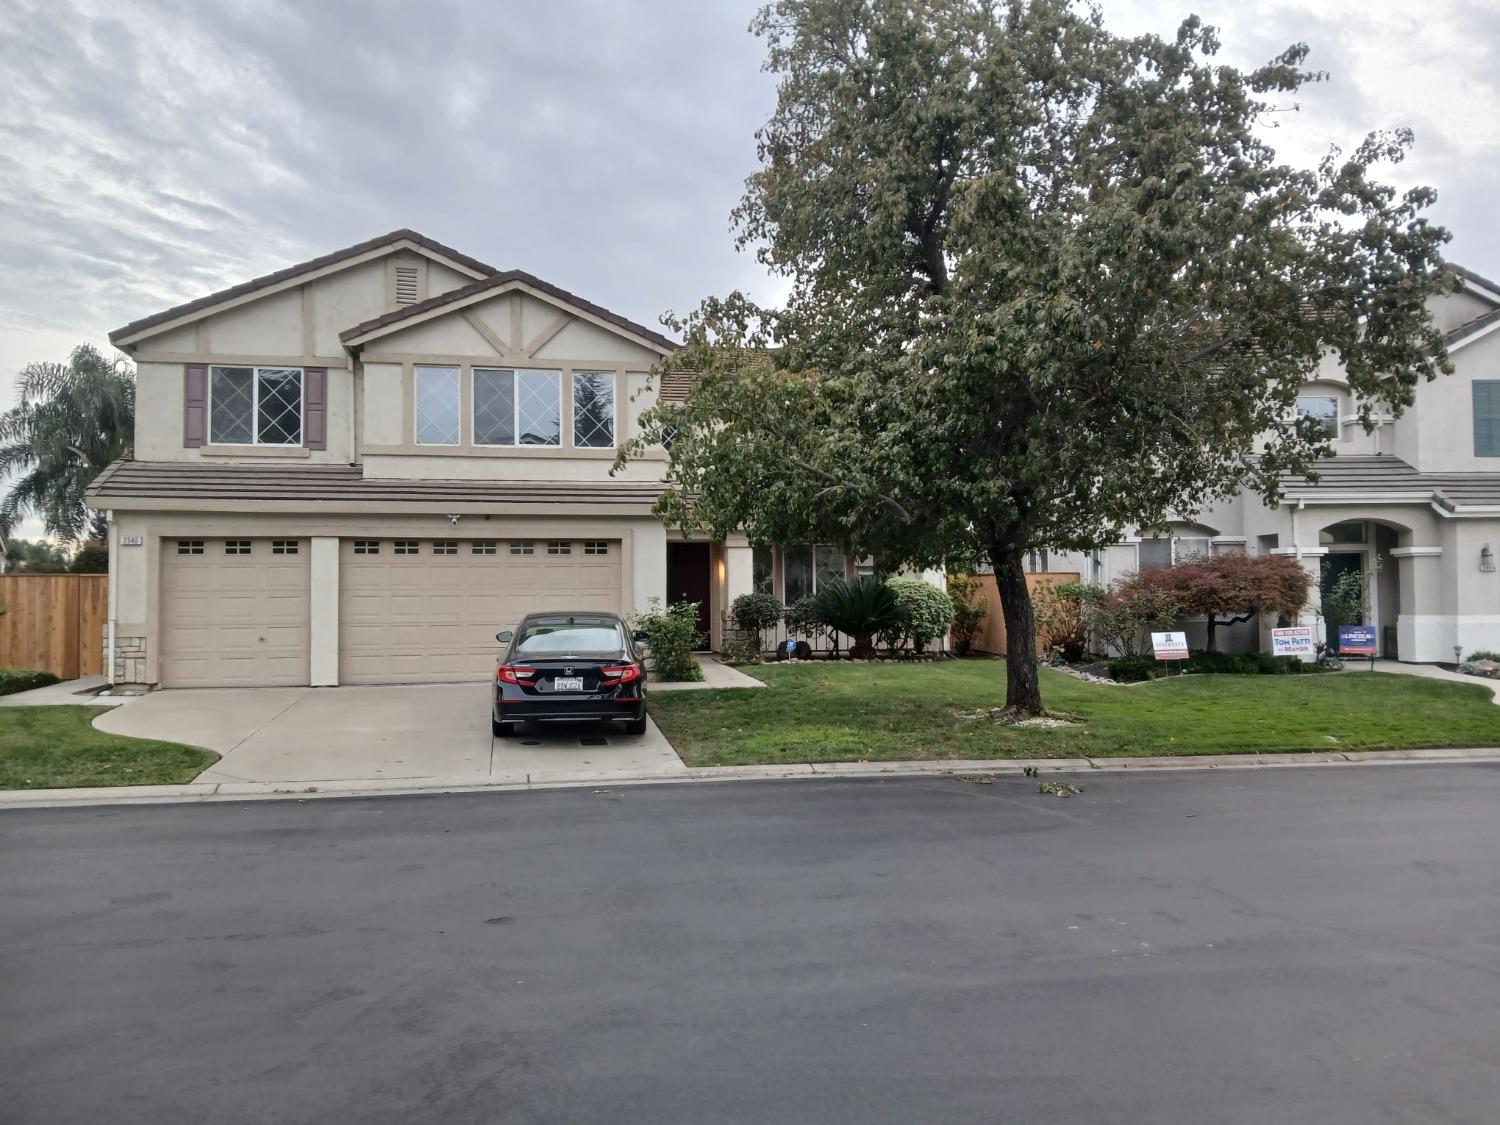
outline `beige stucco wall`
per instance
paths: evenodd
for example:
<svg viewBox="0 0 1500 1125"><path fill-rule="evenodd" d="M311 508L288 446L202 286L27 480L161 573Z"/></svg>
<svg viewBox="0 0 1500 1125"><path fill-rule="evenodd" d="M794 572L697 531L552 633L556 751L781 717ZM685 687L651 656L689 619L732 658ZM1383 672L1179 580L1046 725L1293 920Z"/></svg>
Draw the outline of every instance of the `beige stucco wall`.
<svg viewBox="0 0 1500 1125"><path fill-rule="evenodd" d="M660 522L649 516L548 515L544 516L464 516L456 526L444 515L308 515L241 513L118 512L115 517L116 567L113 575L117 637L145 638L147 683L158 682L160 655L160 563L164 542L179 538L290 537L310 539L313 591L312 665L315 683L331 683L337 674L337 542L339 538L572 538L620 538L625 547L624 576L627 611L644 612L650 599L666 597L666 532ZM140 536L141 546L118 546L122 537Z"/></svg>

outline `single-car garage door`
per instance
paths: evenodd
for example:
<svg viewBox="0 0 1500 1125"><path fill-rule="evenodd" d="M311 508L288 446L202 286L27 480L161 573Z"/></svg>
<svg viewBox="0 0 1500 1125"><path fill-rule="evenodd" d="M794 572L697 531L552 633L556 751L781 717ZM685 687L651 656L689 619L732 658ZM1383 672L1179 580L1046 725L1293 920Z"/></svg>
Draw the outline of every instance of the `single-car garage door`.
<svg viewBox="0 0 1500 1125"><path fill-rule="evenodd" d="M160 682L167 687L252 686L289 686L309 684L310 661L308 540L290 539L165 539L162 543L161 586L162 657Z"/></svg>
<svg viewBox="0 0 1500 1125"><path fill-rule="evenodd" d="M500 650L494 633L513 626L527 613L546 609L621 611L621 541L617 539L579 540L420 540L416 539L345 539L341 545L340 608L340 680L343 684L483 680L492 676Z"/></svg>

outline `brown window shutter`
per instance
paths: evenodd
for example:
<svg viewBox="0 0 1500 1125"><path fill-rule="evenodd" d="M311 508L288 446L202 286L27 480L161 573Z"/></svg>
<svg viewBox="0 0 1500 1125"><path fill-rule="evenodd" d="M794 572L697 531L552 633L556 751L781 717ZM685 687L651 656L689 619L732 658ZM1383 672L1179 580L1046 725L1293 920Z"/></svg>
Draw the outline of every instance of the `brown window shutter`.
<svg viewBox="0 0 1500 1125"><path fill-rule="evenodd" d="M315 450L327 450L326 394L327 368L304 368L304 393L303 431L305 448Z"/></svg>
<svg viewBox="0 0 1500 1125"><path fill-rule="evenodd" d="M184 396L184 447L200 447L205 444L207 435L207 366L199 364L185 365Z"/></svg>

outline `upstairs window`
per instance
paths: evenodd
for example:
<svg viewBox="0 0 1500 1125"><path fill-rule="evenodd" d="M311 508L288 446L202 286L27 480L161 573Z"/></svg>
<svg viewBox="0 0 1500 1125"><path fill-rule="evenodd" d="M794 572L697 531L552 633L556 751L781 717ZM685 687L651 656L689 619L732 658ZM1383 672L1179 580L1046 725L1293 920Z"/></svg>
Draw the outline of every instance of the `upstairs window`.
<svg viewBox="0 0 1500 1125"><path fill-rule="evenodd" d="M414 435L418 445L458 445L460 438L460 368L454 367L417 366L414 371Z"/></svg>
<svg viewBox="0 0 1500 1125"><path fill-rule="evenodd" d="M1330 439L1338 440L1339 434L1339 399L1334 396L1299 396L1297 400L1297 411L1299 416L1313 419L1319 424Z"/></svg>
<svg viewBox="0 0 1500 1125"><path fill-rule="evenodd" d="M1474 451L1475 457L1500 457L1500 380L1474 380L1472 384Z"/></svg>
<svg viewBox="0 0 1500 1125"><path fill-rule="evenodd" d="M561 424L561 373L556 371L475 368L473 372L473 411L472 440L476 446L556 446L560 444Z"/></svg>
<svg viewBox="0 0 1500 1125"><path fill-rule="evenodd" d="M210 444L295 446L302 443L303 371L291 368L213 366L209 373Z"/></svg>
<svg viewBox="0 0 1500 1125"><path fill-rule="evenodd" d="M573 408L574 446L581 448L612 448L614 444L615 399L614 375L610 372L576 372L573 377Z"/></svg>

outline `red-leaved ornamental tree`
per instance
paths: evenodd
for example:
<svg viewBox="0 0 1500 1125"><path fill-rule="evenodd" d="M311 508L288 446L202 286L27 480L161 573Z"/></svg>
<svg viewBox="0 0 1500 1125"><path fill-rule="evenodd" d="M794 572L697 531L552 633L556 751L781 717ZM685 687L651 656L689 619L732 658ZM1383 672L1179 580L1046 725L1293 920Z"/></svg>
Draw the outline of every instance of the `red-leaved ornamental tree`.
<svg viewBox="0 0 1500 1125"><path fill-rule="evenodd" d="M1239 624L1263 613L1277 613L1292 620L1307 603L1311 575L1295 560L1288 556L1272 555L1230 554L1190 558L1173 566L1142 572L1141 579L1174 595L1184 614L1207 616L1207 651L1216 651L1215 630L1221 624Z"/></svg>

